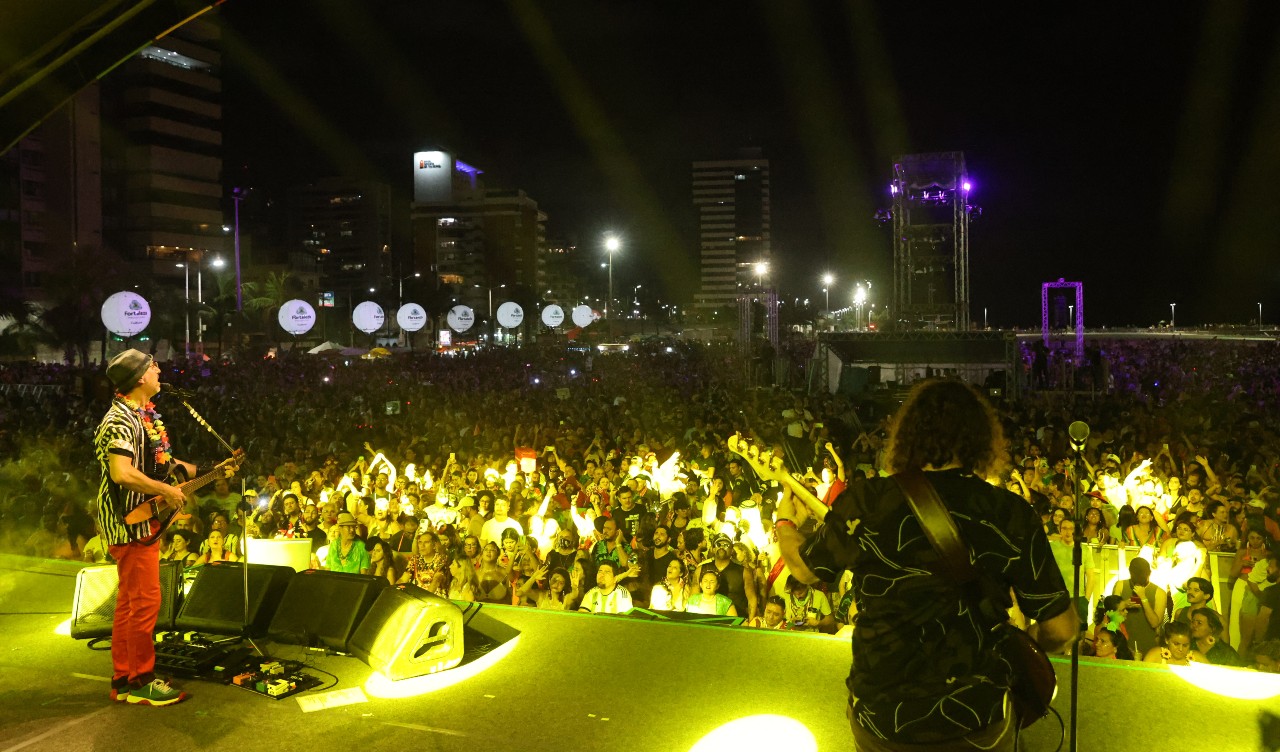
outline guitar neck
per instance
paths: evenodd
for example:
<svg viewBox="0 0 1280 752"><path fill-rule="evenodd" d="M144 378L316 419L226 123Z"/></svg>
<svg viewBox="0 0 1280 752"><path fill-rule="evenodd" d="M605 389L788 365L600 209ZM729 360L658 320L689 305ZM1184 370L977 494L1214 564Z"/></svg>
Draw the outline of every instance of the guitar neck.
<svg viewBox="0 0 1280 752"><path fill-rule="evenodd" d="M181 483L178 487L183 491L184 495L189 495L218 479L226 476L225 469L218 467L205 474L185 482Z"/></svg>

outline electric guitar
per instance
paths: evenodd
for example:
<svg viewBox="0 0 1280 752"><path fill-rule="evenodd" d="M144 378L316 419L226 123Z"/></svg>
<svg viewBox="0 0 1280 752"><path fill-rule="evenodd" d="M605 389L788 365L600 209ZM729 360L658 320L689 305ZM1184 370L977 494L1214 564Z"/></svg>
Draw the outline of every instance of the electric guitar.
<svg viewBox="0 0 1280 752"><path fill-rule="evenodd" d="M159 530L152 534L153 539L166 529L179 509L163 496L156 495L144 500L128 511L124 517L126 523L132 525L154 519L159 520ZM183 492L185 496L189 496L206 485L218 479L231 477L239 468L244 459L244 450L236 449L230 458L220 463L207 473L177 485Z"/></svg>

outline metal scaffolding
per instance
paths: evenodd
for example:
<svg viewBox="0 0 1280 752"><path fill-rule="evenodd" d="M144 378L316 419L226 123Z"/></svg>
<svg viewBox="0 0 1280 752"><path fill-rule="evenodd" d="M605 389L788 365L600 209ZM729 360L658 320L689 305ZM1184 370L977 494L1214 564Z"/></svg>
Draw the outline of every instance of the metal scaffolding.
<svg viewBox="0 0 1280 752"><path fill-rule="evenodd" d="M967 331L970 325L969 224L974 207L969 201L970 187L963 152L933 153L904 155L895 160L893 181L891 185L894 268L893 312L895 320L905 320L910 328L925 327L940 330Z"/></svg>

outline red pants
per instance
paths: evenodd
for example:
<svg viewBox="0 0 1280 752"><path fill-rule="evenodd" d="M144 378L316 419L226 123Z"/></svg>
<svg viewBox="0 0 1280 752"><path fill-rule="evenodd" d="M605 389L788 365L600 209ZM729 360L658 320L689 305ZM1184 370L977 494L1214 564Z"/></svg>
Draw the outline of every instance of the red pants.
<svg viewBox="0 0 1280 752"><path fill-rule="evenodd" d="M117 563L119 587L113 625L111 649L113 665L113 685L119 686L126 681L136 686L151 682L154 678L155 653L153 633L162 602L162 597L159 579L159 545L132 544L109 546L110 553Z"/></svg>

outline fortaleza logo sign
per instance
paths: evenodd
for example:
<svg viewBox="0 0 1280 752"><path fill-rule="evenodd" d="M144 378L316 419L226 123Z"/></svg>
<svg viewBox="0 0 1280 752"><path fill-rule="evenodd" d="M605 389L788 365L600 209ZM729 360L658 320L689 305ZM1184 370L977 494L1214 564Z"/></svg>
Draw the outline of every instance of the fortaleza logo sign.
<svg viewBox="0 0 1280 752"><path fill-rule="evenodd" d="M422 159L419 163L419 169L441 169L442 165L433 161L426 159Z"/></svg>
<svg viewBox="0 0 1280 752"><path fill-rule="evenodd" d="M411 303L400 307L397 313L397 322L402 330L409 332L416 332L420 330L425 326L427 319L427 315L425 310L421 305Z"/></svg>
<svg viewBox="0 0 1280 752"><path fill-rule="evenodd" d="M316 322L316 314L314 308L306 301L295 299L287 302L281 306L278 315L278 322L282 329L291 335L298 336L306 333L312 329Z"/></svg>
<svg viewBox="0 0 1280 752"><path fill-rule="evenodd" d="M385 321L385 314L380 305L372 301L364 301L356 306L352 314L353 324L361 331L367 334L371 334L381 329Z"/></svg>
<svg viewBox="0 0 1280 752"><path fill-rule="evenodd" d="M122 291L109 296L103 303L100 314L104 325L110 332L121 337L131 337L143 331L150 322L151 312L148 302L134 292Z"/></svg>
<svg viewBox="0 0 1280 752"><path fill-rule="evenodd" d="M448 313L446 319L448 326L455 331L459 333L463 333L469 330L474 324L474 312L470 307L463 305L455 305Z"/></svg>

